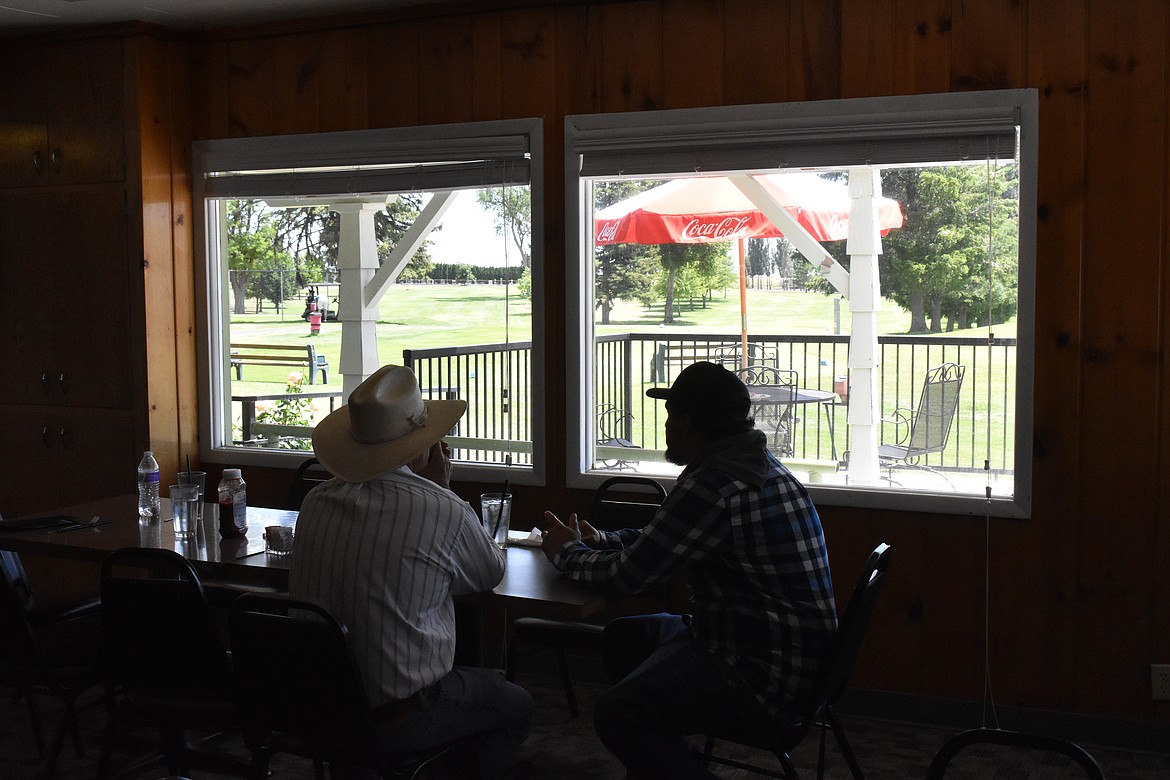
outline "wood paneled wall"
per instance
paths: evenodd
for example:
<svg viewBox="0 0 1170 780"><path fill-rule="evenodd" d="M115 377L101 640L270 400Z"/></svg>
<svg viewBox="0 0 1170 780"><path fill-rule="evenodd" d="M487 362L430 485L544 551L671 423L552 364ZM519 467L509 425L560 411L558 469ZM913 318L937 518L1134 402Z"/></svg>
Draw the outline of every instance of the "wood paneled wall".
<svg viewBox="0 0 1170 780"><path fill-rule="evenodd" d="M345 20L298 29L239 31L197 46L193 94L196 138L218 138L541 116L546 120L546 333L551 346L563 342L563 115L570 114L1034 86L1041 94L1035 393L1035 510L1027 521L994 520L990 528L990 667L997 703L1166 722L1170 707L1149 700L1149 663L1170 663L1170 478L1164 457L1170 450L1170 383L1164 359L1168 338L1168 95L1170 5L1160 0L765 0L643 0L617 3L565 4L350 24ZM893 543L895 555L888 586L855 683L873 688L979 700L983 694L984 522L966 517L822 507L838 588L844 593L866 551L881 539ZM565 489L564 464L551 463L549 489L519 497L522 511L581 500ZM563 452L564 400L552 391L549 453ZM544 378L550 388L564 387L564 359L554 347Z"/></svg>

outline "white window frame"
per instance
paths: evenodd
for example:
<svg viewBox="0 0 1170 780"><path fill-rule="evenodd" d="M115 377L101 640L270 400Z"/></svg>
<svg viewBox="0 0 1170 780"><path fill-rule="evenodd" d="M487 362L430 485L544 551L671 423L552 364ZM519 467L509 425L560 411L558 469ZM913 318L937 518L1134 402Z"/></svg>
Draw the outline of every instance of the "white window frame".
<svg viewBox="0 0 1170 780"><path fill-rule="evenodd" d="M223 441L226 380L230 368L226 356L228 295L216 254L207 251L212 239L226 229L213 199L279 194L293 197L333 192L370 191L433 191L499 186L504 176L526 169L531 195L532 350L530 407L532 439L531 466L457 462L454 475L461 480L543 485L546 473L544 367L544 314L543 119L522 119L356 131L203 141L193 144L193 179L197 300L200 456L204 462L249 466L296 468L311 452L234 446ZM271 174L237 176L214 173L271 170ZM305 175L304 168L319 169ZM394 358L380 355L383 363Z"/></svg>
<svg viewBox="0 0 1170 780"><path fill-rule="evenodd" d="M707 171L753 171L788 168L922 163L984 158L987 143L979 138L1005 134L1013 125L1018 128L1020 191L1017 344L1014 450L1014 491L1011 497L900 490L896 487L806 485L811 496L819 504L1024 518L1031 514L1032 468L1038 96L1028 89L622 113L567 116L565 120L566 286L568 388L566 462L569 487L592 489L611 473L592 470L593 425L587 410L593 384L592 240L586 227L593 225L587 195L589 177L618 175L639 178Z"/></svg>

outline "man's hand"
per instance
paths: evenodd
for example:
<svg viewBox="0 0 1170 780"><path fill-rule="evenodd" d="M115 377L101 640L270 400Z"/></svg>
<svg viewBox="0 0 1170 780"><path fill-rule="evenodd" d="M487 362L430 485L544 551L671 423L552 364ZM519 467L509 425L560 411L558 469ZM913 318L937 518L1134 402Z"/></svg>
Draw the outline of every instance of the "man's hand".
<svg viewBox="0 0 1170 780"><path fill-rule="evenodd" d="M542 530L542 548L550 562L554 559L557 553L564 544L569 541L580 541L583 537L579 529L577 515L572 513L569 517L569 525L564 524L552 511L544 511L543 521L537 520L537 526Z"/></svg>
<svg viewBox="0 0 1170 780"><path fill-rule="evenodd" d="M430 480L440 486L449 489L452 466L450 458L451 450L445 441L440 440L409 463L408 467L416 474Z"/></svg>

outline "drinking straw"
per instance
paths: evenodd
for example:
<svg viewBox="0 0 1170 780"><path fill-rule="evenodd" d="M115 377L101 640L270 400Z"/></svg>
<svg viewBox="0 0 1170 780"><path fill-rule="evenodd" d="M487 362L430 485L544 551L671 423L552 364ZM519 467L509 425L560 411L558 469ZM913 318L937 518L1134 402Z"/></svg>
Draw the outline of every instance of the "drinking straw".
<svg viewBox="0 0 1170 780"><path fill-rule="evenodd" d="M187 472L188 478L191 478L191 466L189 452L186 456L186 460Z"/></svg>
<svg viewBox="0 0 1170 780"><path fill-rule="evenodd" d="M509 479L506 477L503 484L503 491L501 494L501 501L498 510L495 514L491 536L495 540L499 525L502 520L503 508L503 503L508 495ZM506 456L506 465L510 465L511 459L510 454Z"/></svg>

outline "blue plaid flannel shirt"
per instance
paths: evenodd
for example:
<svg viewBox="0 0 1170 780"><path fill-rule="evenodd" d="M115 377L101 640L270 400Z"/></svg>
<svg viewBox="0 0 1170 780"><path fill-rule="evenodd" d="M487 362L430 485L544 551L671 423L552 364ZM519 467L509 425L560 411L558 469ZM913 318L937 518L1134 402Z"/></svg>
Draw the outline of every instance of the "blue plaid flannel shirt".
<svg viewBox="0 0 1170 780"><path fill-rule="evenodd" d="M665 582L685 569L694 638L745 683L773 718L794 714L813 686L837 623L827 552L819 517L802 484L768 452L768 473L760 489L698 461L686 468L653 520L645 528L602 533L607 549L594 550L579 542L565 543L553 563L571 579L627 593L640 592Z"/></svg>

